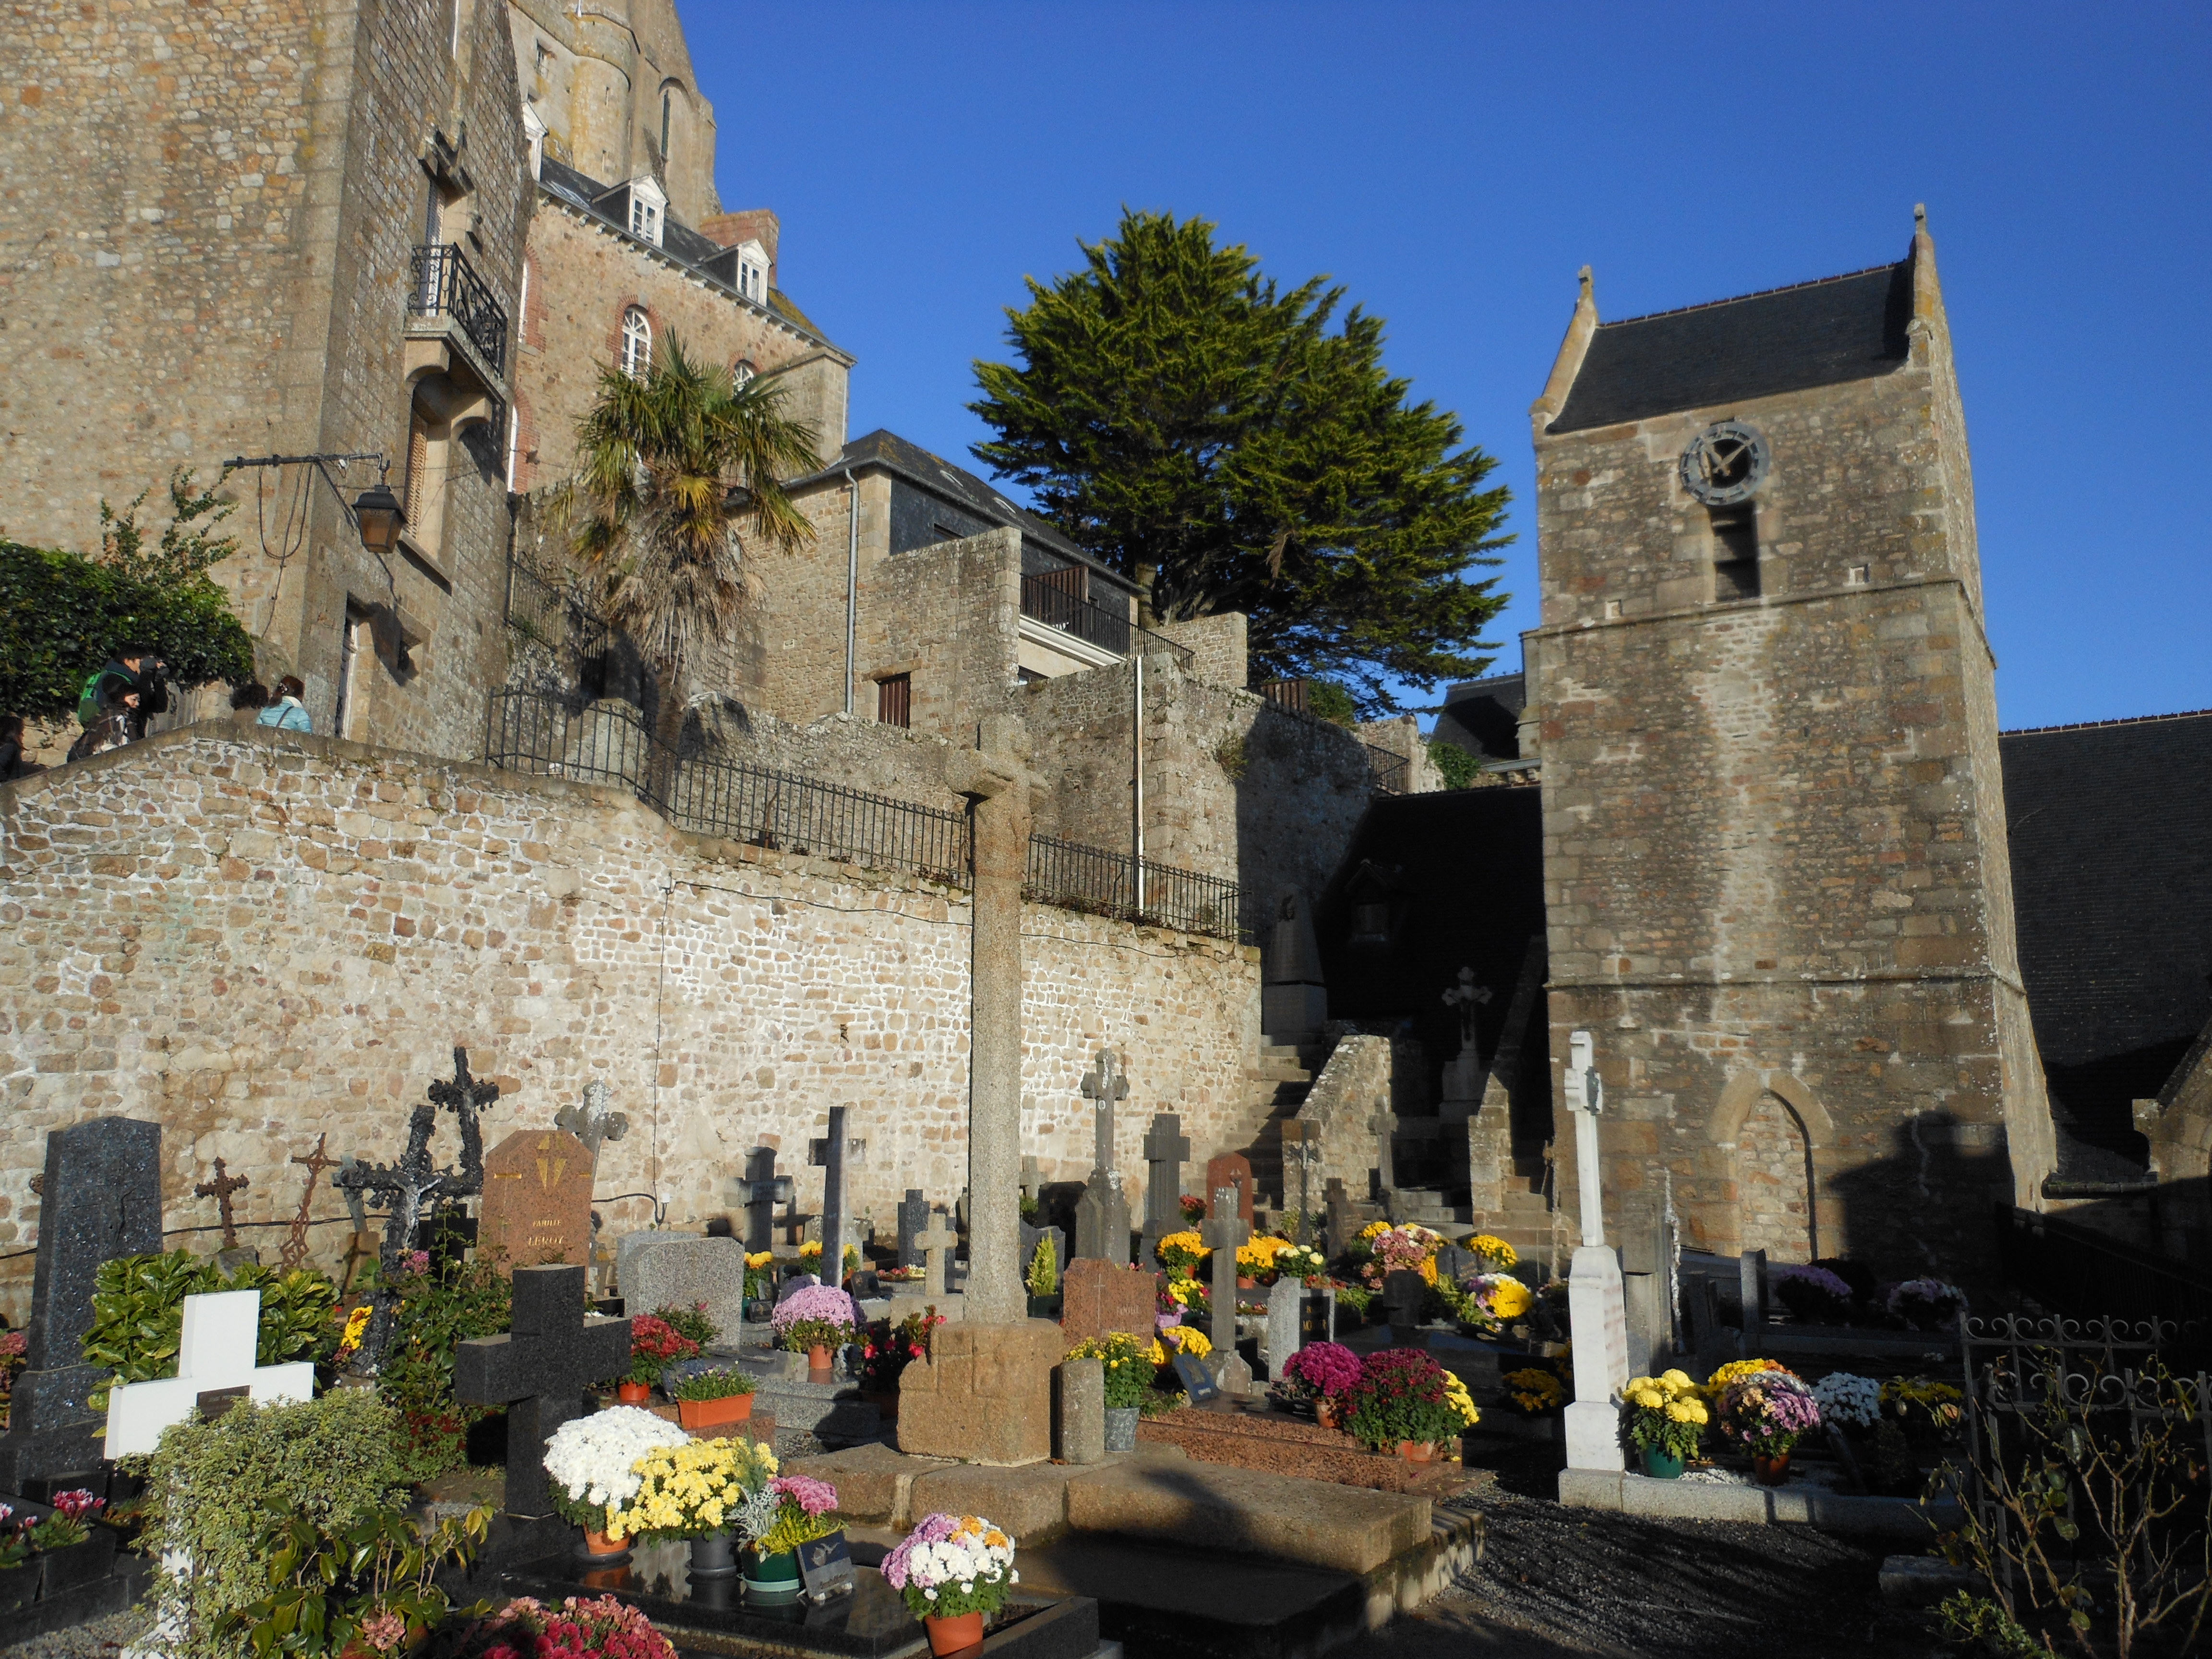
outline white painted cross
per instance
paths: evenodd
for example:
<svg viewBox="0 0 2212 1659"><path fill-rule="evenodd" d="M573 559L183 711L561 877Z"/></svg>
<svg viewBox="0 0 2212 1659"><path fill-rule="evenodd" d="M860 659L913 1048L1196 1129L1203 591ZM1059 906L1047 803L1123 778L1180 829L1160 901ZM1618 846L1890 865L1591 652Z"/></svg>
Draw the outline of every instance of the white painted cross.
<svg viewBox="0 0 2212 1659"><path fill-rule="evenodd" d="M1574 1253L1569 1281L1571 1329L1575 1358L1576 1399L1564 1412L1569 1468L1618 1472L1625 1467L1619 1439L1618 1391L1627 1379L1624 1285L1617 1255L1604 1243L1597 1118L1602 1109L1602 1085L1595 1066L1593 1039L1588 1031L1571 1032L1564 1093L1576 1121L1583 1245Z"/></svg>
<svg viewBox="0 0 2212 1659"><path fill-rule="evenodd" d="M188 1296L184 1303L177 1377L116 1386L110 1393L104 1455L111 1459L127 1454L153 1453L164 1428L192 1418L204 1392L246 1388L255 1402L304 1401L313 1397L314 1366L305 1361L266 1367L256 1366L259 1291L241 1291Z"/></svg>

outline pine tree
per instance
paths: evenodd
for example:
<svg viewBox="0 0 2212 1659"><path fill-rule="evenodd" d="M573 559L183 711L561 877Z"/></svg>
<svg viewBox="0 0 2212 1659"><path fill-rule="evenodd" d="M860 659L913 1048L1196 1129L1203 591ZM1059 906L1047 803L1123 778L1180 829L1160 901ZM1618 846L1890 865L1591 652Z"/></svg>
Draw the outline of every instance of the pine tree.
<svg viewBox="0 0 2212 1659"><path fill-rule="evenodd" d="M1407 401L1411 382L1389 376L1382 363L1383 322L1353 305L1332 328L1346 292L1318 276L1283 293L1243 246L1216 247L1210 222L1126 210L1116 234L1084 249L1085 266L1047 285L1029 280L1030 305L1007 311L1016 363L976 362L981 398L969 405L998 434L972 452L1000 475L1030 488L1041 511L1085 550L1149 589L1154 614L1170 621L1234 610L1247 614L1255 678L1332 678L1353 689L1364 713L1389 711L1389 678L1424 685L1482 672L1480 631L1506 603L1491 578L1468 579L1511 538L1497 533L1510 495L1483 483L1495 465L1448 412Z"/></svg>

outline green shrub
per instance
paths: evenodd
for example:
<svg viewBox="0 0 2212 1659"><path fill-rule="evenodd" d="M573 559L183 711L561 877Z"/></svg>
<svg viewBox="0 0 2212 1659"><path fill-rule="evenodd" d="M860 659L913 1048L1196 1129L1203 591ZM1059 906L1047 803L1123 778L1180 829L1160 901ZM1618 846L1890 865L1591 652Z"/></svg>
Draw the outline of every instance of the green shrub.
<svg viewBox="0 0 2212 1659"><path fill-rule="evenodd" d="M242 1632L220 1633L220 1622L270 1593L270 1565L258 1542L280 1507L325 1533L341 1531L403 1503L409 1494L400 1455L403 1438L398 1414L366 1389L337 1389L310 1402L257 1406L244 1401L212 1422L188 1421L165 1430L148 1469L144 1547L158 1562L155 1601L182 1615L179 1659L240 1659L250 1651ZM176 1571L166 1552L180 1552L190 1559L189 1570Z"/></svg>
<svg viewBox="0 0 2212 1659"><path fill-rule="evenodd" d="M1426 746L1430 758L1440 775L1447 789L1458 790L1474 786L1481 778L1484 762L1480 757L1449 742L1438 740L1428 743Z"/></svg>
<svg viewBox="0 0 2212 1659"><path fill-rule="evenodd" d="M410 1476L424 1481L462 1464L468 1426L496 1413L489 1407L462 1405L453 1394L453 1355L459 1341L501 1334L511 1325L512 1285L493 1261L438 1264L423 1272L402 1274L390 1288L397 1297L392 1336L378 1376L378 1395L401 1413Z"/></svg>
<svg viewBox="0 0 2212 1659"><path fill-rule="evenodd" d="M321 1273L304 1268L284 1273L249 1262L227 1275L216 1260L182 1251L111 1259L99 1267L95 1279L92 1321L82 1346L84 1362L110 1369L117 1383L139 1382L174 1376L180 1346L183 1304L187 1295L255 1290L261 1293L256 1362L263 1366L331 1356L341 1330L331 1317L337 1297L335 1284ZM89 1397L94 1409L105 1409L108 1389L102 1388Z"/></svg>
<svg viewBox="0 0 2212 1659"><path fill-rule="evenodd" d="M0 709L35 717L73 714L84 679L121 648L135 642L152 647L168 663L172 682L186 690L218 681L238 685L253 678L254 647L222 589L204 572L234 550L234 539L210 533L234 508L208 491L194 490L190 472L181 471L169 480L172 520L154 551L146 550L136 519L144 493L118 514L102 503L102 550L98 560L0 539Z"/></svg>

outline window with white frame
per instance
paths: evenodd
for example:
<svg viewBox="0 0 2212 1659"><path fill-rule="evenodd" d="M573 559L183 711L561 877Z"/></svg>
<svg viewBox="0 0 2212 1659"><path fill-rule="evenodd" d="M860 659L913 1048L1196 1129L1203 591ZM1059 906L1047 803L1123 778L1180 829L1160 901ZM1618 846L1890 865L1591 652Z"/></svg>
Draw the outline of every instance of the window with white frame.
<svg viewBox="0 0 2212 1659"><path fill-rule="evenodd" d="M523 121L528 148L528 162L531 176L534 179L541 177L547 126L532 105L526 101L523 106Z"/></svg>
<svg viewBox="0 0 2212 1659"><path fill-rule="evenodd" d="M646 175L631 180L629 228L634 235L657 246L661 245L666 198L655 180Z"/></svg>
<svg viewBox="0 0 2212 1659"><path fill-rule="evenodd" d="M756 377L757 372L754 364L749 359L738 359L732 367L732 376L733 390L741 390Z"/></svg>
<svg viewBox="0 0 2212 1659"><path fill-rule="evenodd" d="M768 287L768 263L764 248L757 240L750 240L739 246L737 264L737 287L739 295L765 307Z"/></svg>
<svg viewBox="0 0 2212 1659"><path fill-rule="evenodd" d="M648 316L641 307L633 306L627 309L623 320L622 340L622 368L624 374L634 379L643 379L649 371L652 364L653 342L652 328Z"/></svg>

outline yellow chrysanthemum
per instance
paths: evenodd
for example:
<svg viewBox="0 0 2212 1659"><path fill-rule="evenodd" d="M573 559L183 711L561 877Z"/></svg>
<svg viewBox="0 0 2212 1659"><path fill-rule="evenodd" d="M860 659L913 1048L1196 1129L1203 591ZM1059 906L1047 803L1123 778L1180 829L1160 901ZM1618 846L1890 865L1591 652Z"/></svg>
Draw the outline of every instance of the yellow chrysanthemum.
<svg viewBox="0 0 2212 1659"><path fill-rule="evenodd" d="M1480 1414L1462 1378L1448 1370L1445 1374L1445 1385L1449 1401L1460 1414L1464 1425L1472 1426L1479 1421Z"/></svg>
<svg viewBox="0 0 2212 1659"><path fill-rule="evenodd" d="M1437 1273L1434 1255L1430 1255L1423 1258L1419 1265L1419 1271L1425 1282L1431 1286L1437 1283Z"/></svg>
<svg viewBox="0 0 2212 1659"><path fill-rule="evenodd" d="M1534 1294L1517 1279L1510 1279L1492 1289L1490 1309L1496 1317L1508 1321L1518 1319L1528 1312L1534 1303Z"/></svg>
<svg viewBox="0 0 2212 1659"><path fill-rule="evenodd" d="M1169 1328L1169 1334L1174 1337L1181 1352L1201 1358L1212 1352L1212 1344L1205 1333L1195 1327L1186 1324Z"/></svg>
<svg viewBox="0 0 2212 1659"><path fill-rule="evenodd" d="M1487 1258L1502 1268L1509 1268L1517 1264L1519 1258L1515 1248L1502 1238L1489 1234L1477 1234L1465 1241L1465 1248L1476 1255Z"/></svg>
<svg viewBox="0 0 2212 1659"><path fill-rule="evenodd" d="M1700 1425L1709 1423L1709 1410L1703 1401L1693 1398L1682 1401L1690 1414L1687 1420Z"/></svg>
<svg viewBox="0 0 2212 1659"><path fill-rule="evenodd" d="M1726 1364L1717 1370L1707 1381L1705 1387L1708 1391L1717 1393L1739 1379L1766 1370L1778 1370L1790 1374L1787 1368L1776 1362L1763 1358L1748 1358Z"/></svg>
<svg viewBox="0 0 2212 1659"><path fill-rule="evenodd" d="M1668 1419L1678 1422L1693 1421L1690 1405L1679 1399L1667 1401L1664 1409Z"/></svg>
<svg viewBox="0 0 2212 1659"><path fill-rule="evenodd" d="M748 1255L745 1258L745 1265L748 1269L758 1269L766 1267L772 1263L773 1255L771 1251L763 1251Z"/></svg>
<svg viewBox="0 0 2212 1659"><path fill-rule="evenodd" d="M1392 1224L1387 1221L1377 1221L1370 1224L1359 1233L1358 1237L1361 1243L1370 1243L1381 1233L1389 1230Z"/></svg>
<svg viewBox="0 0 2212 1659"><path fill-rule="evenodd" d="M1696 1385L1687 1375L1678 1369L1670 1369L1660 1375L1658 1381L1675 1394L1686 1393L1694 1389Z"/></svg>
<svg viewBox="0 0 2212 1659"><path fill-rule="evenodd" d="M1660 1409L1666 1404L1666 1397L1658 1389L1647 1387L1633 1393L1629 1397L1633 1403L1646 1409Z"/></svg>

